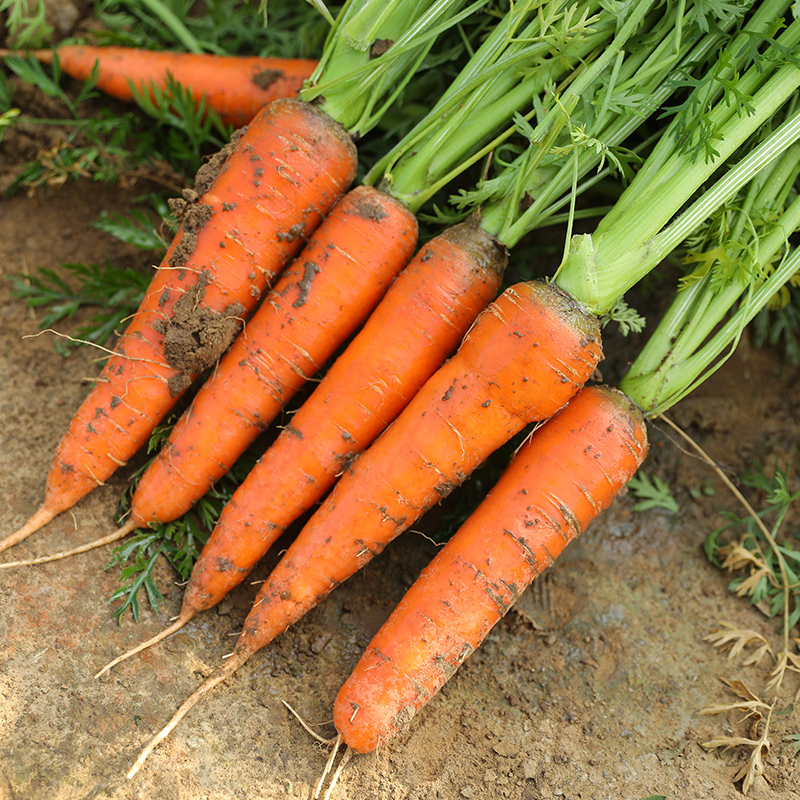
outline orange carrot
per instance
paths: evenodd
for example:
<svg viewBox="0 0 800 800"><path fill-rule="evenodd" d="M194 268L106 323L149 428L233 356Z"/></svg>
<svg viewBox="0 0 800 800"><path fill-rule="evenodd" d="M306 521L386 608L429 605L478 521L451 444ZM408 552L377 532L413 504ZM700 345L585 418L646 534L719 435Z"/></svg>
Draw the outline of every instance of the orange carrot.
<svg viewBox="0 0 800 800"><path fill-rule="evenodd" d="M364 754L384 744L404 728L478 646L524 590L611 501L637 470L648 450L643 414L620 392L602 387L584 388L558 415L539 428L517 453L502 477L478 508L427 567L374 638L339 693L335 703L334 722L346 745Z"/></svg>
<svg viewBox="0 0 800 800"><path fill-rule="evenodd" d="M340 126L314 107L294 100L283 100L267 105L240 137L199 172L195 192L188 194L183 221L141 305L93 389L76 414L56 453L42 506L23 527L0 542L0 553L28 536L103 482L132 456L197 375L217 361L276 274L280 272L355 177L356 157L352 141Z"/></svg>
<svg viewBox="0 0 800 800"><path fill-rule="evenodd" d="M506 251L470 221L453 227L429 242L405 268L352 343L334 363L316 390L305 402L230 499L194 567L177 620L159 634L111 662L95 676L179 630L199 612L213 607L243 580L287 526L327 492L350 461L379 435L455 348L479 312L493 299L499 289L507 259Z"/></svg>
<svg viewBox="0 0 800 800"><path fill-rule="evenodd" d="M318 64L315 60L232 56L154 51L120 47L96 47L80 45L66 45L53 50L36 50L31 54L42 63L50 64L56 54L64 73L83 82L98 64L99 71L97 87L107 94L124 101L133 101L134 95L131 84L141 91L166 90L168 76L191 91L198 104L203 96L209 107L217 112L224 123L237 127L248 124L263 106L277 99L294 97Z"/></svg>
<svg viewBox="0 0 800 800"><path fill-rule="evenodd" d="M353 463L289 549L262 587L229 660L184 703L170 722L146 747L128 775L134 775L148 755L204 694L235 672L250 656L303 616L343 580L347 579L464 479L490 454L530 422L548 418L561 408L591 375L601 356L599 325L553 286L529 281L509 288L479 316L454 357L435 373L385 433Z"/></svg>
<svg viewBox="0 0 800 800"><path fill-rule="evenodd" d="M143 527L152 522L170 522L188 511L233 464L289 400L363 321L411 256L417 240L417 219L405 206L377 189L361 186L352 191L337 204L289 269L285 272L175 426L166 444L139 482L131 503L131 516L126 528Z"/></svg>

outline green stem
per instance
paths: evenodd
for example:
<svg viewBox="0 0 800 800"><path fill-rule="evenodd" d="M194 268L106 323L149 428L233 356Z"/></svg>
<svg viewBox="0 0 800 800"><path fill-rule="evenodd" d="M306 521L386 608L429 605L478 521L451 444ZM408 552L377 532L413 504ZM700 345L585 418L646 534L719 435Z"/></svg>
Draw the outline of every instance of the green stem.
<svg viewBox="0 0 800 800"><path fill-rule="evenodd" d="M800 136L800 115L796 114L729 172L672 223L664 226L686 199L750 136L781 107L800 85L800 70L792 63L779 68L754 95L750 104L751 112L743 118L730 115L721 129L718 158L694 164L686 153L666 163L664 177L652 181L646 193L636 192L639 196L634 206L626 190L612 213L603 219L592 236L574 237L569 254L557 274L557 284L596 314L608 313L628 289L641 279L704 220L766 165ZM740 81L749 94L763 79L764 72L753 66ZM789 40L794 45L800 26L792 24ZM638 174L631 187L637 186Z"/></svg>
<svg viewBox="0 0 800 800"><path fill-rule="evenodd" d="M542 13L541 3L528 1L513 8L498 24L453 84L424 120L370 171L364 182L381 186L413 209L417 209L442 187L477 159L476 151L485 152L503 141L514 132L513 127L495 135L518 112L530 105L530 99L544 93L546 86L568 72L570 63L591 58L611 35L616 23L609 13L589 17L599 5L596 0L589 0L578 7L569 7L561 0L548 5L549 18ZM577 25L578 31L555 42L550 38L558 38L552 30L559 22L567 27ZM649 4L653 0L639 0L639 4Z"/></svg>
<svg viewBox="0 0 800 800"><path fill-rule="evenodd" d="M342 124L354 138L360 137L376 125L390 102L395 99L412 77L441 33L458 24L484 6L489 0L475 0L465 9L466 0L421 0L413 4L400 0L350 0L340 13L328 39L318 67L299 96L301 100L317 103L328 115Z"/></svg>
<svg viewBox="0 0 800 800"><path fill-rule="evenodd" d="M539 163L531 161L525 168L525 194L531 201L520 214L519 197L505 198L486 207L483 212L484 227L496 235L511 248L525 235L548 221L553 213L587 188L592 183L572 184L573 164L566 163L559 167L542 168ZM651 112L660 108L674 90L669 74L676 59L661 62L660 71L654 69L656 50L643 64L635 54L624 62L621 78L620 92L636 91L648 97L648 107ZM628 138L643 122L643 115L615 115L603 127L604 115L602 111L592 135L611 149ZM695 44L695 39L683 42L684 48L677 56L679 65L702 63L719 43L722 37L721 33L707 35ZM603 155L589 148L576 149L573 156L578 159L577 173L583 176L602 161ZM644 83L636 83L635 78L644 75L650 79ZM609 102L612 94L609 90L606 97ZM570 196L562 197L571 188Z"/></svg>
<svg viewBox="0 0 800 800"><path fill-rule="evenodd" d="M709 66L706 70L706 83L697 87L692 97L694 107L709 108L713 102L718 101L721 91L721 79L734 80L741 86L738 72L744 66L751 36L768 35L775 20L780 18L786 10L787 0L763 0L746 24L746 33L741 33L719 49L727 55L724 65L719 61L715 67ZM661 183L672 174L681 174L694 159L687 155L680 140L680 111L667 134L663 136L637 174L636 181L628 188L613 212L604 222L608 225L614 224L616 217L628 214L630 209L636 209L659 189ZM709 123L719 125L736 112L736 104L719 103ZM719 80L710 80L715 68ZM761 72L755 71L756 80L761 81ZM749 78L751 87L754 74L751 69Z"/></svg>
<svg viewBox="0 0 800 800"><path fill-rule="evenodd" d="M163 22L185 49L189 52L198 54L203 52L203 48L176 14L167 6L159 0L141 0L142 4Z"/></svg>
<svg viewBox="0 0 800 800"><path fill-rule="evenodd" d="M543 125L538 126L530 136L533 146L506 169L506 174L518 173L514 191L496 191L481 210L483 227L509 246L513 246L529 232L547 223L555 210L569 203L568 222L575 219L575 199L587 182L581 180L593 168L620 155L626 160L635 154L618 148L651 114L660 109L675 90L679 78L706 62L728 37L728 32L740 19L753 0L749 0L738 12L719 19L713 33L709 33L697 20L697 8L694 3L671 4L645 20L642 30L626 44L632 32L621 28L614 43L595 64L585 64L570 91L561 96L581 98L576 113L566 115L570 143L549 153L541 139ZM544 121L550 124L560 115L564 123L564 109L551 109ZM632 96L640 98L635 109L629 107Z"/></svg>
<svg viewBox="0 0 800 800"><path fill-rule="evenodd" d="M795 248L757 288L750 289L742 282L733 282L717 288L710 274L679 293L662 321L620 384L620 388L650 415L661 414L687 394L724 362L719 359L726 350L731 351L744 327L800 267L800 249ZM782 214L779 224L758 242L758 263L763 270L800 224L800 196ZM747 298L725 324L714 334L715 328L746 290Z"/></svg>

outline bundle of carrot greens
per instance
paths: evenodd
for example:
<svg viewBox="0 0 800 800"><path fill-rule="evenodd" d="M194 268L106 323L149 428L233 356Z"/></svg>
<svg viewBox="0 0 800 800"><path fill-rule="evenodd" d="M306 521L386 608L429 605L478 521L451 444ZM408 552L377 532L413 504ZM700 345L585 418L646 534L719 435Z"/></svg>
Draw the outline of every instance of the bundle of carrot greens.
<svg viewBox="0 0 800 800"><path fill-rule="evenodd" d="M379 123L445 30L483 11L483 4L440 0L413 4L350 0L336 21L317 69L297 101L276 101L199 174L196 189L179 205L184 221L141 307L57 452L44 503L24 527L0 543L0 551L17 544L125 464L204 369L212 370L135 488L127 521L115 532L75 550L2 567L53 560L181 519L228 472L285 405L348 339L353 339L230 498L192 571L179 618L162 633L113 661L98 674L170 635L239 585L285 529L327 495L264 583L231 656L185 703L140 755L129 778L193 706L470 476L486 458L533 423L539 426L490 495L437 557L369 648L336 702L338 740L364 753L393 737L469 655L521 592L626 484L648 452L644 417L661 413L709 374L756 313L798 268L786 241L798 225L800 20L782 23L792 4L771 0L723 4L648 1L516 2L468 46L471 56L452 85L347 195L357 170L353 142ZM644 321L625 305L624 294L688 241L700 266L683 281L670 310L617 390L584 387L602 358L601 325L615 318L624 329L640 330ZM567 221L565 256L550 280L519 282L500 293L510 251L538 228ZM572 235L579 195L599 182L613 180L618 197L590 234ZM418 247L416 213L434 202L434 220L459 220ZM152 531L124 550L151 564ZM442 211L441 195L471 176L475 186L456 192Z"/></svg>

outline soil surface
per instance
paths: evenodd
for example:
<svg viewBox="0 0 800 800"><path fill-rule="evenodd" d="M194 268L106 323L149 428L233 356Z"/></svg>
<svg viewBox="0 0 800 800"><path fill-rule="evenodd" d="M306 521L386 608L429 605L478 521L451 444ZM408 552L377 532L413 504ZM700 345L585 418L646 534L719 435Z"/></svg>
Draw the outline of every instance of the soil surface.
<svg viewBox="0 0 800 800"><path fill-rule="evenodd" d="M710 566L702 552L703 539L737 506L714 473L654 425L646 471L670 483L681 511L633 512L631 497L620 497L530 590L401 737L373 755L352 758L331 797L358 800L464 799L469 798L636 800L653 797L719 800L741 797L741 783L732 782L749 750L707 751L700 744L720 735L750 735L740 712L704 717L701 708L733 700L720 678L739 678L761 696L768 666L745 666L702 640L722 620L760 632L779 650L779 624L728 591L729 577ZM140 622L116 622L108 599L116 587L118 571L106 571L108 548L55 564L0 572L0 800L311 798L328 752L312 740L280 701L287 701L323 736L332 736L331 707L337 691L371 637L433 554L435 545L409 532L203 702L155 752L133 781L124 777L140 749L231 648L257 588L249 584L165 643L93 681L92 673L115 656L163 628L180 607L181 592L168 565L160 565L158 580L166 599L157 615L144 606ZM124 190L83 181L0 200L0 497L0 535L16 529L38 508L54 450L98 369L94 352L83 347L62 358L50 333L39 336L39 315L11 294L10 275L82 260L143 267L143 256L89 226L102 210L125 211L142 185ZM774 352L753 350L746 341L723 369L672 415L732 476L757 460L767 467L798 460L800 375ZM80 544L112 530L116 502L130 471L121 470L111 481L0 559L34 557ZM771 800L800 798L800 762L783 737L800 732L800 716L789 706L799 681L790 675L776 709L789 711L772 719L772 749L749 796ZM5 178L16 160L31 157L31 134L3 144L1 172ZM611 341L615 362L602 365L607 381L616 379L631 345ZM272 553L252 579L263 578L278 556ZM73 335L88 312L59 327Z"/></svg>

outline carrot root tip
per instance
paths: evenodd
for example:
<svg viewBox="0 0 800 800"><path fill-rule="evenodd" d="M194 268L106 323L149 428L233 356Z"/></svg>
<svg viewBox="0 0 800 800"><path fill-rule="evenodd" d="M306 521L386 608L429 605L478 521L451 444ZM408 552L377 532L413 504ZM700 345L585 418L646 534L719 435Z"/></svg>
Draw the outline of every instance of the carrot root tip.
<svg viewBox="0 0 800 800"><path fill-rule="evenodd" d="M133 656L151 647L175 633L187 624L194 617L194 612L182 614L169 626L154 636L114 659L105 666L93 676L93 679L98 679L104 674L115 666Z"/></svg>
<svg viewBox="0 0 800 800"><path fill-rule="evenodd" d="M28 520L22 527L4 539L0 541L0 553L19 543L37 531L53 519L58 512L46 505L42 505Z"/></svg>
<svg viewBox="0 0 800 800"><path fill-rule="evenodd" d="M137 523L130 521L110 534L88 543L66 551L62 551L57 553L30 559L22 560L0 564L0 570L15 567L30 566L57 561L95 549L123 538L129 533L139 527Z"/></svg>

